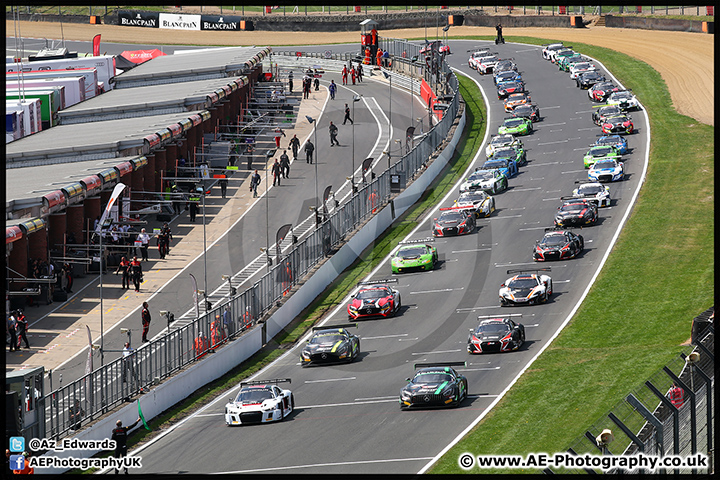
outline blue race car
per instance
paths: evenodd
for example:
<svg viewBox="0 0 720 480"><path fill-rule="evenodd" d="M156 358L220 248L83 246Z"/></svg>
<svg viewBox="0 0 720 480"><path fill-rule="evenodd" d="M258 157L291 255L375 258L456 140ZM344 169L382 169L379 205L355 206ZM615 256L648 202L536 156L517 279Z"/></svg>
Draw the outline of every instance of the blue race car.
<svg viewBox="0 0 720 480"><path fill-rule="evenodd" d="M493 80L496 86L498 86L502 83L512 81L523 81L520 73L514 70L508 70L506 71L500 72L495 75Z"/></svg>
<svg viewBox="0 0 720 480"><path fill-rule="evenodd" d="M628 146L627 141L622 135L602 135L595 141L594 145L609 145L614 147L619 154L623 155L628 153Z"/></svg>
<svg viewBox="0 0 720 480"><path fill-rule="evenodd" d="M483 170L493 170L497 169L508 178L514 177L518 172L518 168L516 162L512 160L508 160L507 158L500 158L498 159L489 159L485 162L481 168Z"/></svg>

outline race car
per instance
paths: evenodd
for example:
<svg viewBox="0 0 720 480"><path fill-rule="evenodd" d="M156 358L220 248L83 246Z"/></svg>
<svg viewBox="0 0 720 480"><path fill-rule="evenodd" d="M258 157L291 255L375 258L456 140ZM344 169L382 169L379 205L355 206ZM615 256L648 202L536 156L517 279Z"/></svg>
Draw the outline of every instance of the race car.
<svg viewBox="0 0 720 480"><path fill-rule="evenodd" d="M494 66L498 63L499 59L496 53L485 57L482 57L479 61L477 70L481 75L485 74L492 73Z"/></svg>
<svg viewBox="0 0 720 480"><path fill-rule="evenodd" d="M542 53L542 57L547 60L551 60L551 56L552 52L565 48L563 44L561 43L555 43L553 44L544 44L544 47L541 52Z"/></svg>
<svg viewBox="0 0 720 480"><path fill-rule="evenodd" d="M310 339L301 351L301 365L305 366L313 364L345 362L350 363L356 359L360 351L360 338L346 330L351 327L357 327L357 324L340 324L340 325L321 327L313 327L312 331L313 333Z"/></svg>
<svg viewBox="0 0 720 480"><path fill-rule="evenodd" d="M515 162L516 166L522 166L527 164L526 154L523 147L502 147L495 150L493 154L488 160L493 159L507 159Z"/></svg>
<svg viewBox="0 0 720 480"><path fill-rule="evenodd" d="M531 103L531 98L528 92L523 92L519 93L515 93L508 96L504 103L504 108L506 112L512 112L514 108L519 105Z"/></svg>
<svg viewBox="0 0 720 480"><path fill-rule="evenodd" d="M610 207L611 201L610 190L608 186L595 182L584 182L586 183L581 183L579 187L573 190L573 197L584 199L594 203L599 207Z"/></svg>
<svg viewBox="0 0 720 480"><path fill-rule="evenodd" d="M468 385L467 378L459 373L452 367L457 366L466 366L466 362L438 362L434 363L418 363L413 366L416 372L412 379L406 379L410 382L401 390L399 399L401 411L415 407L426 407L439 406L458 407L468 396Z"/></svg>
<svg viewBox="0 0 720 480"><path fill-rule="evenodd" d="M601 131L606 134L617 133L621 133L632 134L634 130L634 125L631 118L624 114L607 117L604 122L601 123Z"/></svg>
<svg viewBox="0 0 720 480"><path fill-rule="evenodd" d="M533 270L507 270L507 274L517 274L506 280L500 287L499 292L500 306L519 305L531 305L547 302L552 293L552 280L550 276L539 273L542 271L550 271L550 268L544 268Z"/></svg>
<svg viewBox="0 0 720 480"><path fill-rule="evenodd" d="M595 163L588 171L588 180L599 182L607 182L620 181L624 179L624 163L613 160L603 160Z"/></svg>
<svg viewBox="0 0 720 480"><path fill-rule="evenodd" d="M619 91L619 87L617 87L614 83L607 81L604 81L593 84L588 90L588 95L591 100L597 102L601 102L605 101L608 96L613 93Z"/></svg>
<svg viewBox="0 0 720 480"><path fill-rule="evenodd" d="M518 117L527 118L534 122L541 120L540 112L538 107L534 104L530 104L526 103L526 104L516 106L512 112L513 117Z"/></svg>
<svg viewBox="0 0 720 480"><path fill-rule="evenodd" d="M498 169L504 175L508 178L514 177L518 172L518 168L516 162L512 160L505 158L494 158L494 156L489 159L482 165L481 169L485 170L489 170Z"/></svg>
<svg viewBox="0 0 720 480"><path fill-rule="evenodd" d="M563 57L568 57L573 56L578 53L570 48L563 48L553 53L551 57L551 62L555 64L559 63Z"/></svg>
<svg viewBox="0 0 720 480"><path fill-rule="evenodd" d="M504 120L502 125L499 126L498 131L499 135L511 134L521 136L530 134L533 130L532 121L523 117L512 117Z"/></svg>
<svg viewBox="0 0 720 480"><path fill-rule="evenodd" d="M621 155L625 154L629 152L627 141L623 136L615 134L616 135L599 135L599 138L595 141L594 145L610 145L614 147Z"/></svg>
<svg viewBox="0 0 720 480"><path fill-rule="evenodd" d="M592 113L591 117L593 121L596 125L600 125L605 122L608 117L613 116L619 115L623 113L618 105L609 105L605 104L598 106L594 106L595 109Z"/></svg>
<svg viewBox="0 0 720 480"><path fill-rule="evenodd" d="M640 109L640 105L635 95L631 91L625 90L620 90L610 94L607 99L606 103L609 105L616 105L624 112Z"/></svg>
<svg viewBox="0 0 720 480"><path fill-rule="evenodd" d="M468 192L483 191L495 194L503 191L508 188L508 178L498 170L484 170L476 169L460 186L459 190L461 194Z"/></svg>
<svg viewBox="0 0 720 480"><path fill-rule="evenodd" d="M598 218L598 208L595 202L581 198L569 197L560 197L564 200L555 215L554 224L559 227L578 226L590 225L596 223Z"/></svg>
<svg viewBox="0 0 720 480"><path fill-rule="evenodd" d="M428 238L423 240L416 240L400 242L399 247L391 257L391 269L394 274L410 271L416 271L420 270L425 271L434 269L438 260L437 248L429 243L434 242L434 238Z"/></svg>
<svg viewBox="0 0 720 480"><path fill-rule="evenodd" d="M495 199L482 190L476 190L463 193L455 201L453 208L464 210L473 211L477 218L484 217L489 217L495 210Z"/></svg>
<svg viewBox="0 0 720 480"><path fill-rule="evenodd" d="M578 88L584 89L588 89L597 83L605 81L605 77L597 71L589 71L579 75L576 79L576 84Z"/></svg>
<svg viewBox="0 0 720 480"><path fill-rule="evenodd" d="M383 280L360 282L358 291L352 295L351 300L347 307L348 317L352 320L363 318L379 316L385 318L396 315L401 307L401 300L399 291L391 288L389 283L397 283L397 279L385 279Z"/></svg>
<svg viewBox="0 0 720 480"><path fill-rule="evenodd" d="M432 232L433 236L437 237L441 236L460 235L468 234L474 232L476 225L476 219L473 212L469 212L454 210L450 210L441 212L439 217L433 219Z"/></svg>
<svg viewBox="0 0 720 480"><path fill-rule="evenodd" d="M429 54L434 46L439 53L451 54L449 45L444 45L441 40L437 40L432 42L428 42L425 46L420 49L419 54Z"/></svg>
<svg viewBox="0 0 720 480"><path fill-rule="evenodd" d="M593 165L600 160L607 159L620 160L620 155L613 146L606 145L602 146L595 146L590 146L590 150L586 154L583 159L585 168L589 168Z"/></svg>
<svg viewBox="0 0 720 480"><path fill-rule="evenodd" d="M520 93L525 91L525 84L521 81L511 81L507 82L503 82L497 85L497 91L498 99L503 99L511 94L516 93Z"/></svg>
<svg viewBox="0 0 720 480"><path fill-rule="evenodd" d="M581 235L577 235L569 230L554 228L546 228L544 237L540 241L536 241L533 251L533 261L564 260L573 258L580 254L584 248L584 240Z"/></svg>
<svg viewBox="0 0 720 480"><path fill-rule="evenodd" d="M574 64L570 66L569 71L570 75L570 79L576 80L581 74L587 72L592 71L596 71L597 69L595 65L591 63L587 62L580 62Z"/></svg>
<svg viewBox="0 0 720 480"><path fill-rule="evenodd" d="M493 77L493 81L496 86L504 82L517 81L522 81L522 77L520 73L515 70L505 70L507 71L498 72L496 71Z"/></svg>
<svg viewBox="0 0 720 480"><path fill-rule="evenodd" d="M557 63L559 70L562 71L568 72L571 66L577 63L585 62L586 60L582 55L578 54L574 54L569 56L564 56L559 59Z"/></svg>
<svg viewBox="0 0 720 480"><path fill-rule="evenodd" d="M490 51L486 49L476 51L472 53L468 60L468 66L473 69L477 70L480 59L483 57L491 55Z"/></svg>
<svg viewBox="0 0 720 480"><path fill-rule="evenodd" d="M517 146L522 147L523 145L521 140L516 138L513 135L507 134L505 135L499 135L492 137L490 141L486 147L486 156L488 157L492 156L496 148L499 148L507 146Z"/></svg>
<svg viewBox="0 0 720 480"><path fill-rule="evenodd" d="M503 59L498 61L493 70L494 77L495 76L500 73L509 71L513 71L517 72L518 70L517 65L513 61L513 59Z"/></svg>
<svg viewBox="0 0 720 480"><path fill-rule="evenodd" d="M506 352L518 350L523 344L525 340L525 332L524 325L517 323L509 318L501 318L494 316L478 316L479 324L476 328L470 330L467 349L470 354L487 353ZM511 316L521 316L521 314L515 314Z"/></svg>
<svg viewBox="0 0 720 480"><path fill-rule="evenodd" d="M291 379L274 379L270 380L253 381L241 383L241 388L236 397L231 397L225 407L225 421L228 426L281 421L294 410L294 398L291 391L278 387L278 383L291 383Z"/></svg>

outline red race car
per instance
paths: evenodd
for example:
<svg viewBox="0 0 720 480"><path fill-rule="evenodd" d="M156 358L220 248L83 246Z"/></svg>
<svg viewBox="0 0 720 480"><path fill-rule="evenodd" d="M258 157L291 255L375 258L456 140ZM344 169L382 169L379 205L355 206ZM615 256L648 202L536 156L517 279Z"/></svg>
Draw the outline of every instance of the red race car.
<svg viewBox="0 0 720 480"><path fill-rule="evenodd" d="M353 320L369 317L388 317L396 315L401 307L401 300L399 291L393 289L388 286L389 283L397 283L398 279L382 279L382 280L359 282L360 289L352 297L351 301L347 307L348 317Z"/></svg>

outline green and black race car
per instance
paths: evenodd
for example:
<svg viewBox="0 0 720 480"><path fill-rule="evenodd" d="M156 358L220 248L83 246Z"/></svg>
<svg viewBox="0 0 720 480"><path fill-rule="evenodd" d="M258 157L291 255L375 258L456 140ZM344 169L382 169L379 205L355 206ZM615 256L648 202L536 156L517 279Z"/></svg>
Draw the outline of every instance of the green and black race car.
<svg viewBox="0 0 720 480"><path fill-rule="evenodd" d="M400 246L391 258L391 265L392 273L400 273L420 270L422 271L433 270L438 261L438 255L436 247L430 245L430 242L435 242L435 238L426 238L426 239L406 241L398 243Z"/></svg>
<svg viewBox="0 0 720 480"><path fill-rule="evenodd" d="M533 132L532 120L522 117L512 117L504 120L503 124L498 129L498 134L503 135L510 134L518 136L527 135Z"/></svg>
<svg viewBox="0 0 720 480"><path fill-rule="evenodd" d="M456 371L452 366L466 366L466 362L437 362L435 363L418 363L413 366L417 371L412 379L408 378L408 384L401 390L399 400L401 409L405 410L415 407L457 407L468 397L468 383L467 378Z"/></svg>
<svg viewBox="0 0 720 480"><path fill-rule="evenodd" d="M507 159L515 162L518 166L522 166L527 164L527 160L525 150L522 145L515 145L517 146L512 146L497 148L494 152L490 159Z"/></svg>
<svg viewBox="0 0 720 480"><path fill-rule="evenodd" d="M619 161L621 157L616 148L611 145L592 145L584 157L584 168L590 168L599 160L609 159Z"/></svg>

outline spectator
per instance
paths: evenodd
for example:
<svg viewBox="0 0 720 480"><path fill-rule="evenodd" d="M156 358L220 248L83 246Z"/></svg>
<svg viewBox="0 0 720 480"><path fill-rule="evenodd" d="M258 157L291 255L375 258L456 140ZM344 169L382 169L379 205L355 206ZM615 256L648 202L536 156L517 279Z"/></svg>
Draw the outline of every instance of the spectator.
<svg viewBox="0 0 720 480"><path fill-rule="evenodd" d="M138 234L137 239L141 243L140 248L141 256L143 261L148 261L148 249L150 238L146 232L146 228L142 228L140 234Z"/></svg>
<svg viewBox="0 0 720 480"><path fill-rule="evenodd" d="M273 175L273 186L275 186L277 182L278 186L280 184L282 169L278 161L278 159L275 159L275 161L272 167L271 171Z"/></svg>
<svg viewBox="0 0 720 480"><path fill-rule="evenodd" d="M337 126L334 125L332 121L330 121L329 126L330 141L330 145L331 147L336 145L340 146L340 145L337 139L337 133L338 131Z"/></svg>
<svg viewBox="0 0 720 480"><path fill-rule="evenodd" d="M289 178L290 165L290 161L288 156L286 152L286 150L284 150L282 155L280 157L280 164L282 175L285 179Z"/></svg>
<svg viewBox="0 0 720 480"><path fill-rule="evenodd" d="M200 331L198 337L194 341L194 347L193 347L196 357L196 358L200 358L205 355L208 348L207 341L202 331Z"/></svg>
<svg viewBox="0 0 720 480"><path fill-rule="evenodd" d="M312 142L308 139L305 145L306 161L306 163L311 164L313 163L313 158L314 146Z"/></svg>
<svg viewBox="0 0 720 480"><path fill-rule="evenodd" d="M289 145L292 150L293 154L293 160L297 160L298 153L300 145L300 142L296 135L293 135L293 138L290 140Z"/></svg>
<svg viewBox="0 0 720 480"><path fill-rule="evenodd" d="M133 362L134 356L135 351L131 347L129 342L126 342L122 352L122 357L123 361L122 370L123 382L127 382L127 373L129 372L134 379L137 380L137 375L135 371Z"/></svg>

